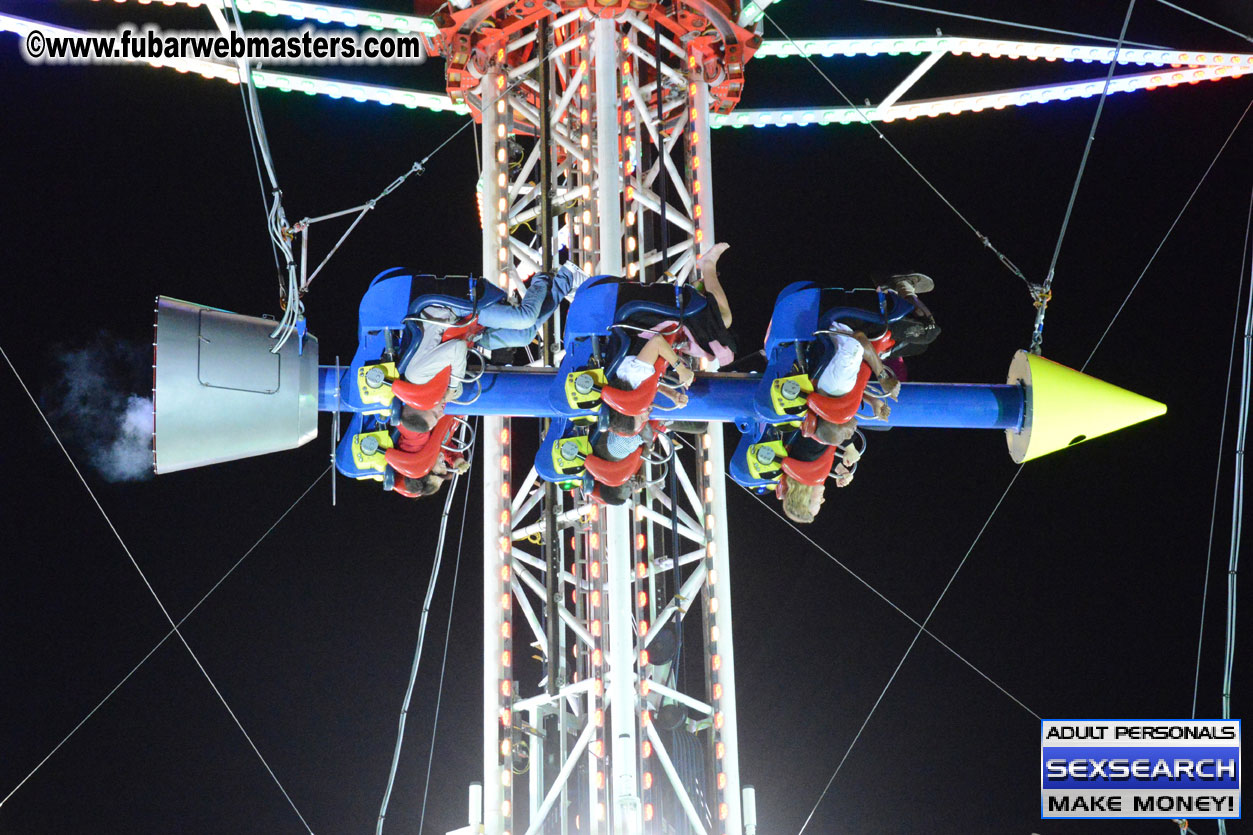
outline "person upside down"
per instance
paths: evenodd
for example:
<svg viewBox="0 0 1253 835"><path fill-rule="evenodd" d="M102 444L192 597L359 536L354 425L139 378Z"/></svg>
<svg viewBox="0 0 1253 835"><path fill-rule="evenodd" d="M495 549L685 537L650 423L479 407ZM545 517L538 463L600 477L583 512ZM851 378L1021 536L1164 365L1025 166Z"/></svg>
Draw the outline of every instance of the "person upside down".
<svg viewBox="0 0 1253 835"><path fill-rule="evenodd" d="M465 472L470 464L462 457L443 448L453 428L452 420L444 415L446 404L460 397L465 386L468 354L472 344L485 351L529 345L563 299L569 296L589 277L573 264L565 264L552 276L535 274L516 306L503 296L476 308L472 315L459 317L451 305L440 305L437 294L419 295L405 322L410 339L397 368L401 378L393 384L393 393L398 401L394 410L395 446L385 454L394 491L409 498L418 498L434 494L456 473ZM438 281L430 289L446 290Z"/></svg>
<svg viewBox="0 0 1253 835"><path fill-rule="evenodd" d="M714 304L697 305L692 302L705 296L697 287L685 292L684 309L699 308L679 321L648 310L632 316L614 325L630 332L630 342L626 355L617 365L602 392L602 402L607 412L609 433L625 439L636 438L648 421L653 409L653 397L641 396L645 392L660 393L678 408L687 404L687 394L683 389L692 383L695 374L679 355L710 361L715 369L732 362L737 342L731 331L732 315L725 291L717 276L717 261L728 248L728 243L718 243L696 263L704 289ZM642 285L621 280L618 299L619 306L635 301L648 301L674 305L674 286L667 284ZM677 386L664 382L663 374L672 370Z"/></svg>
<svg viewBox="0 0 1253 835"><path fill-rule="evenodd" d="M472 317L458 317L451 307L432 302L410 312L405 324L411 333L410 347L404 352L398 371L407 385L393 386L393 392L412 409L407 420L414 431L428 431L443 414L447 402L457 400L463 393L469 348L473 345L483 351L527 346L532 342L545 322L552 317L560 301L570 296L589 276L572 263L566 263L551 276L537 274L532 277L523 295L516 305L502 297L476 309ZM422 304L422 297L413 304Z"/></svg>
<svg viewBox="0 0 1253 835"><path fill-rule="evenodd" d="M891 410L887 401L898 397L901 384L897 373L885 362L904 357L922 353L940 333L933 316L917 295L934 289L933 279L919 273L893 276L879 291L898 295L913 304L914 312L889 326L857 330L837 320L811 344L806 357L807 372L815 388L800 426L787 445L788 453L776 491L786 517L801 524L812 523L825 500L825 488L828 477L840 488L850 485L863 450L853 441L859 434L857 412L863 405L869 409L873 419L887 419ZM866 389L872 375L880 387L879 394Z"/></svg>
<svg viewBox="0 0 1253 835"><path fill-rule="evenodd" d="M596 484L594 497L611 504L622 504L638 486L637 475L643 451L666 431L701 432L706 428L703 422L652 420L655 396L660 393L678 409L688 404L686 389L696 376L683 357L705 359L716 368L733 361L737 341L730 330L732 315L726 293L717 276L717 261L729 246L720 242L697 262L702 288L683 288L683 313L676 309L679 319L654 311L641 311L615 323L615 328L630 335L626 354L613 369L601 394L606 430L597 434L593 444L593 454L584 464ZM669 284L644 285L619 279L618 306L641 300L674 307L675 287ZM673 372L672 382L667 382L666 373ZM629 467L612 466L629 462Z"/></svg>

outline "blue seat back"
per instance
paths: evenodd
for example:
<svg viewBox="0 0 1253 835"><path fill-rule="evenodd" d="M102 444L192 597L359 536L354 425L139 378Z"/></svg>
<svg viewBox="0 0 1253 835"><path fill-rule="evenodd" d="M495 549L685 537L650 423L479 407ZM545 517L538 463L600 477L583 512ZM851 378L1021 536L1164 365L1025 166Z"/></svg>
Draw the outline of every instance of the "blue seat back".
<svg viewBox="0 0 1253 835"><path fill-rule="evenodd" d="M767 357L772 357L783 345L800 341L811 340L818 327L821 290L814 282L803 281L790 284L778 295L768 328L765 346Z"/></svg>
<svg viewBox="0 0 1253 835"><path fill-rule="evenodd" d="M617 278L610 276L597 276L590 279L576 291L566 316L565 339L568 342L575 338L593 336L608 336L613 323L617 304L619 282Z"/></svg>
<svg viewBox="0 0 1253 835"><path fill-rule="evenodd" d="M750 450L753 446L767 439L767 432L770 438L778 439L769 425L761 421L753 421L745 428L729 463L729 473L736 482L757 492L763 492L774 487L776 480L762 478L753 474L748 466Z"/></svg>

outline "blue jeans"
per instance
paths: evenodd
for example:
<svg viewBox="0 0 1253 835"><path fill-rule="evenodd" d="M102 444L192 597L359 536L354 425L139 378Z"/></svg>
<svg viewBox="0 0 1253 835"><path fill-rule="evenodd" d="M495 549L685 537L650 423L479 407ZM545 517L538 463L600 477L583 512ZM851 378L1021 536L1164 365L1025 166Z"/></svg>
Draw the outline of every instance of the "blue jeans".
<svg viewBox="0 0 1253 835"><path fill-rule="evenodd" d="M550 280L545 275L535 275L518 305L511 305L503 299L480 309L478 313L478 323L486 329L478 341L479 347L488 350L528 345L534 339L540 328L555 312L560 301L570 293L573 277L571 271L563 265Z"/></svg>

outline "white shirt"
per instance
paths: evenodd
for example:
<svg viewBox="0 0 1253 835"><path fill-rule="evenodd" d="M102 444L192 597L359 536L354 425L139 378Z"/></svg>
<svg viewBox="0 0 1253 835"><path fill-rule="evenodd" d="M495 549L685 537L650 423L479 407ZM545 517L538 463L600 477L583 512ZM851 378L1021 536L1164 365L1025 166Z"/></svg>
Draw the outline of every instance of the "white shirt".
<svg viewBox="0 0 1253 835"><path fill-rule="evenodd" d="M643 362L635 355L629 355L620 362L615 374L615 378L628 386L633 390L637 389L647 380L652 377L655 372L654 366Z"/></svg>
<svg viewBox="0 0 1253 835"><path fill-rule="evenodd" d="M443 333L447 325L442 323L452 324L456 319L449 309L441 307L428 307L423 310L422 338L416 351L402 373L410 383L419 384L428 382L446 367L452 367L452 380L449 387L452 400L460 395L462 387L460 380L465 378L466 372L468 345L462 338L441 342Z"/></svg>
<svg viewBox="0 0 1253 835"><path fill-rule="evenodd" d="M834 344L835 351L834 355L821 372L814 384L817 391L827 396L838 397L849 393L855 387L860 367L864 358L864 348L852 335L852 330L848 326L835 322L830 329L836 333L823 334Z"/></svg>

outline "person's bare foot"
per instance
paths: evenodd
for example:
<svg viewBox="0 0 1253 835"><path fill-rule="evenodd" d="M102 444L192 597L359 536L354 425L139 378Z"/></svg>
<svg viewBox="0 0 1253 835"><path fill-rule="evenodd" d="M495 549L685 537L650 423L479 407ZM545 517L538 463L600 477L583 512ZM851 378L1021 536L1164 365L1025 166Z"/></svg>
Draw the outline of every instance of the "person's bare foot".
<svg viewBox="0 0 1253 835"><path fill-rule="evenodd" d="M729 244L725 242L720 242L699 258L697 262L697 266L702 277L707 280L711 273L715 281L717 280L716 273L716 265L718 260L725 251L729 248Z"/></svg>
<svg viewBox="0 0 1253 835"><path fill-rule="evenodd" d="M725 327L729 328L732 322L732 316L724 289L720 283L717 272L717 261L729 247L729 243L719 242L698 260L697 264L706 292L713 295Z"/></svg>

